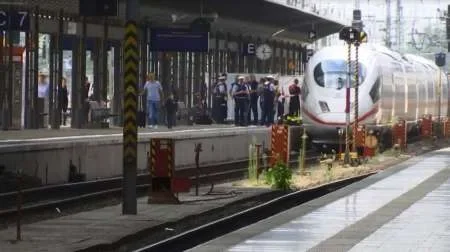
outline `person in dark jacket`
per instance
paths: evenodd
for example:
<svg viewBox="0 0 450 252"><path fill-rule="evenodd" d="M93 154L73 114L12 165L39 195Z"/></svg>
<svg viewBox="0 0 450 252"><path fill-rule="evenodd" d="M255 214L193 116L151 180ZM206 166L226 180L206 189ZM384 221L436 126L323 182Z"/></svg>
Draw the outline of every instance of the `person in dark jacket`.
<svg viewBox="0 0 450 252"><path fill-rule="evenodd" d="M274 122L274 105L276 93L275 86L271 81L273 78L271 75L267 77L268 82L267 80L262 87L262 93L260 97L262 98L262 112L261 125L271 126Z"/></svg>
<svg viewBox="0 0 450 252"><path fill-rule="evenodd" d="M213 92L214 98L215 111L213 114L215 117L215 121L220 124L224 124L227 117L227 87L225 81L225 77L220 75L218 83L214 86Z"/></svg>
<svg viewBox="0 0 450 252"><path fill-rule="evenodd" d="M166 100L165 103L167 119L167 125L170 130L175 124L177 107L177 103L174 97L174 94L170 94Z"/></svg>
<svg viewBox="0 0 450 252"><path fill-rule="evenodd" d="M61 88L59 91L60 103L62 111L62 124L65 125L66 125L67 118L68 102L68 94L67 83L66 78L63 77L62 79Z"/></svg>
<svg viewBox="0 0 450 252"><path fill-rule="evenodd" d="M289 114L292 116L299 116L300 106L300 100L299 96L301 95L301 90L299 86L299 80L297 79L295 79L293 85L292 83L289 87L290 100L289 101Z"/></svg>
<svg viewBox="0 0 450 252"><path fill-rule="evenodd" d="M179 96L179 92L177 88L173 85L172 88L173 99L176 106L175 117L174 115L173 125L171 126L175 127L176 126L177 118L177 114L179 107L178 108Z"/></svg>
<svg viewBox="0 0 450 252"><path fill-rule="evenodd" d="M89 93L91 86L91 84L87 76L85 76L84 83L84 89L82 93L81 93L82 95L84 112L83 117L82 117L85 124L87 124L89 120L89 117L88 117L90 109L90 105L89 100L90 100Z"/></svg>
<svg viewBox="0 0 450 252"><path fill-rule="evenodd" d="M259 118L258 115L258 97L259 99L258 92L258 86L259 84L254 75L252 75L254 74L250 75L250 80L248 84L250 91L249 89L250 95L250 105L248 111L248 117L247 122L252 122L251 119L251 114L253 114L253 125L258 125Z"/></svg>
<svg viewBox="0 0 450 252"><path fill-rule="evenodd" d="M233 96L235 100L235 125L238 126L247 126L247 122L249 97L249 91L248 84L247 86L244 82L245 77L241 76L238 79L238 83L234 86L233 95Z"/></svg>

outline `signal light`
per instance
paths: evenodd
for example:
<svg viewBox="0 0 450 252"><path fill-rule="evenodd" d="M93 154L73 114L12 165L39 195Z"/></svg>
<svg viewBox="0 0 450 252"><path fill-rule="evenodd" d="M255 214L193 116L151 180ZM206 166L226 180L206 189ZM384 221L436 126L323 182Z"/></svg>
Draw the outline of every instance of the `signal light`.
<svg viewBox="0 0 450 252"><path fill-rule="evenodd" d="M435 62L437 66L441 67L445 66L446 62L446 54L444 53L437 53L435 56Z"/></svg>
<svg viewBox="0 0 450 252"><path fill-rule="evenodd" d="M354 42L361 42L361 36L360 31L351 27L345 27L340 31L339 35L339 39L342 40L353 43Z"/></svg>

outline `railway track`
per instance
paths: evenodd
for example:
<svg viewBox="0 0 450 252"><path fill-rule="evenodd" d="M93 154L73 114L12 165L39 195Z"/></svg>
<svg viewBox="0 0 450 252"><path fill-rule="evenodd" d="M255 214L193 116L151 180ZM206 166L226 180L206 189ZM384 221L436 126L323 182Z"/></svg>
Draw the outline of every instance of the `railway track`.
<svg viewBox="0 0 450 252"><path fill-rule="evenodd" d="M278 197L267 202L247 209L186 231L159 242L144 246L139 246L134 252L172 251L184 251L226 234L247 226L294 207L332 192L370 176L376 173L370 173L333 182L328 184L305 190L297 191ZM111 249L110 251L120 251L107 247L97 247L96 251L104 249L104 250ZM82 252L95 251L93 250L85 250Z"/></svg>
<svg viewBox="0 0 450 252"><path fill-rule="evenodd" d="M122 188L122 177L59 185L45 186L22 190L22 204L21 211L25 215L45 210L59 208L67 205L81 203L107 197L120 197ZM213 166L200 168L199 184L204 185L235 180L243 178L247 170L248 160L243 160ZM0 194L0 219L5 219L17 215L18 191ZM150 185L150 178L149 174L139 174L137 178L137 192L141 196L146 194ZM177 175L183 177L190 177L196 184L196 176L197 170L194 168L190 168L177 171ZM307 154L306 163L311 164L317 162L320 156L317 152L308 149ZM419 136L408 137L408 143L413 143L422 140ZM291 159L291 165L297 164L297 159L294 155Z"/></svg>
<svg viewBox="0 0 450 252"><path fill-rule="evenodd" d="M58 208L67 207L71 205L82 204L90 201L94 202L98 199L104 199L108 197L120 197L122 190L122 177L67 184L37 187L23 190L21 194L21 214L26 215L35 214L49 210L53 211ZM244 178L247 171L248 160L243 160L206 167L201 167L198 182L201 185L207 185L222 182L231 181ZM0 219L7 219L15 216L19 213L17 209L19 193L15 191L0 194ZM149 188L151 179L149 174L140 174L137 178L137 191L138 195L143 196L147 193ZM192 168L177 171L177 175L183 177L190 177L195 185L197 169ZM310 164L317 162L319 155L309 152L305 161ZM294 157L291 166L298 162Z"/></svg>

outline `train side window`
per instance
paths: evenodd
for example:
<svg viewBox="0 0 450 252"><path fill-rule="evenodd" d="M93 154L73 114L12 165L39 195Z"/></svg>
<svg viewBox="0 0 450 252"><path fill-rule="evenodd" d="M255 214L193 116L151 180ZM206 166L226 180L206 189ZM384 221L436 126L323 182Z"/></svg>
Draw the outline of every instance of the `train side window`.
<svg viewBox="0 0 450 252"><path fill-rule="evenodd" d="M322 69L322 63L319 63L314 69L314 79L319 86L324 87L325 83L324 78L324 73Z"/></svg>
<svg viewBox="0 0 450 252"><path fill-rule="evenodd" d="M380 99L380 89L381 81L380 77L378 77L372 88L369 93L370 96L374 104L375 103Z"/></svg>
<svg viewBox="0 0 450 252"><path fill-rule="evenodd" d="M316 65L313 71L314 80L318 86L327 88L339 90L343 88L345 83L347 83L348 79L348 65L347 61L343 60L324 60ZM359 63L359 85L363 84L366 76L366 69L363 64ZM350 85L353 87L356 85L355 80L355 70L356 62L352 62L351 79L352 84Z"/></svg>

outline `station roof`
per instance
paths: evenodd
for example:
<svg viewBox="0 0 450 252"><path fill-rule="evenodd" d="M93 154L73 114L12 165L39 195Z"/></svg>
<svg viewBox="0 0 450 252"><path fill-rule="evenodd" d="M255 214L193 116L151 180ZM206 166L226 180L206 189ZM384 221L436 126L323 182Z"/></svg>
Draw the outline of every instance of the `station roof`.
<svg viewBox="0 0 450 252"><path fill-rule="evenodd" d="M259 37L262 39L270 39L285 40L308 42L308 33L313 30L316 32L316 39L338 32L345 25L317 15L313 13L304 11L278 2L284 1L264 0L173 0L169 1L165 0L140 0L141 18L147 18L150 23L154 26L166 27L187 25L202 14L209 15L216 12L218 17L212 24L212 31L230 32L235 35L240 34L244 36L250 36ZM272 37L274 33L278 33L276 36Z"/></svg>

